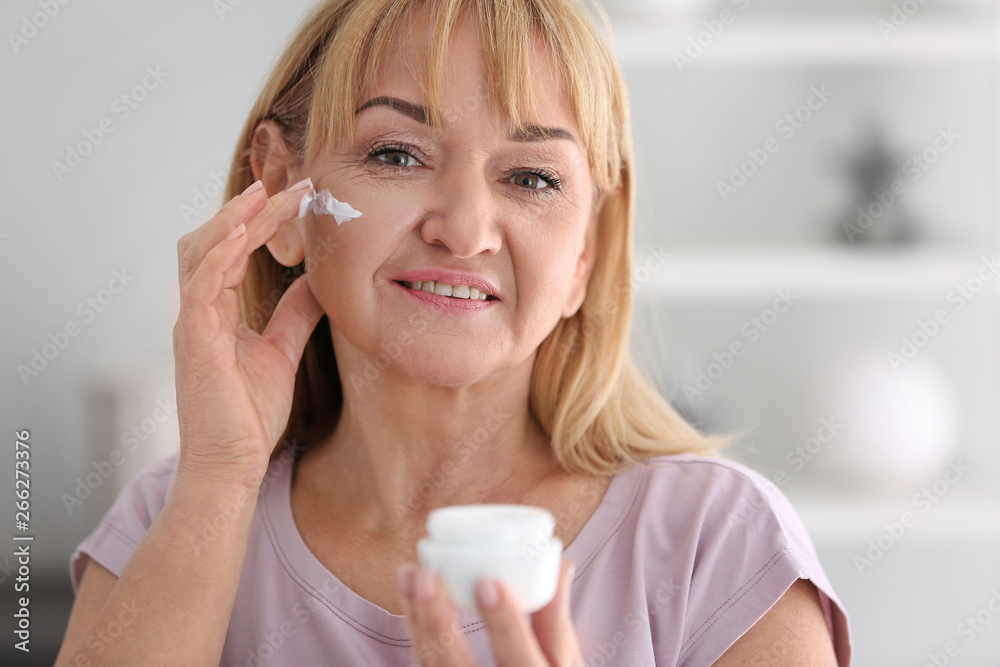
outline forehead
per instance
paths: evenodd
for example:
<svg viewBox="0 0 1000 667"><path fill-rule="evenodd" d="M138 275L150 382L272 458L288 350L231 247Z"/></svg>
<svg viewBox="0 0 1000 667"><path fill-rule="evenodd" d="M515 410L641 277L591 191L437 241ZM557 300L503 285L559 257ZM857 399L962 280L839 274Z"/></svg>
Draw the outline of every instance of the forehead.
<svg viewBox="0 0 1000 667"><path fill-rule="evenodd" d="M377 52L372 76L355 106L356 111L379 96L397 97L431 108L437 105L446 127L448 118L469 117L477 109L488 107L508 125L514 116L515 124L526 126L530 135L532 127L566 128L576 143L580 135L568 89L551 50L539 33L534 32L527 41L529 47L526 51L529 74L522 75L519 62L496 58L492 67L483 47L483 37L474 13L467 9L459 14L445 44L439 70L432 72L435 42L442 42L434 31L429 13L426 9L401 20L392 37L384 42ZM526 85L525 96L519 95L519 85ZM436 90L431 86L435 73L437 80ZM486 45L495 52L503 50ZM426 120L433 125L433 117Z"/></svg>

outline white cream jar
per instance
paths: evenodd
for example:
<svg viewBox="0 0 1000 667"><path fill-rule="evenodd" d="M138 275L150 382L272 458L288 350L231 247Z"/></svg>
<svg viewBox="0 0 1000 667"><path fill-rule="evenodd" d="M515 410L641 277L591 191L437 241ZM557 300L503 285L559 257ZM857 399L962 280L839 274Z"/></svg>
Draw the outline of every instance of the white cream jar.
<svg viewBox="0 0 1000 667"><path fill-rule="evenodd" d="M430 511L426 525L428 536L417 541L418 555L421 565L437 572L447 587L456 606L464 611L478 615L474 588L481 577L488 576L498 579L516 597L522 612L532 613L548 604L554 596L557 586L563 547L562 541L554 536L555 519L549 511L539 507L515 504L480 504L443 507Z"/></svg>

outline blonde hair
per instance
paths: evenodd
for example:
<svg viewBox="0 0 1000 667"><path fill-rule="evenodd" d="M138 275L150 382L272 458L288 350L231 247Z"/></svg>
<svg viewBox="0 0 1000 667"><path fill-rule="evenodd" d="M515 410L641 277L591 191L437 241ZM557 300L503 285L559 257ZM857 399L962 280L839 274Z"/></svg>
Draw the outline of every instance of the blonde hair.
<svg viewBox="0 0 1000 667"><path fill-rule="evenodd" d="M598 248L584 303L572 317L562 319L539 346L530 384L529 407L550 439L553 456L567 470L594 475L611 475L650 457L686 452L711 456L728 443L728 436L704 435L681 417L639 370L627 352L632 311L633 222L635 190L629 103L624 81L610 49L584 7L571 0L522 0L515 2L475 0L324 0L308 14L281 56L247 119L231 165L226 199L234 197L254 181L250 166L251 142L256 126L268 118L278 123L298 165L309 164L325 146L336 146L354 134L354 110L360 103L359 96L372 84L387 45L421 9L430 8L431 40L427 80L422 82L433 128L442 126L439 92L449 35L461 10L468 8L478 24L489 71L488 98L492 111L501 108L518 128L533 107L529 54L532 37L539 36L552 53L569 92L597 189L606 195L598 215ZM344 398L325 314L307 342L297 373L289 422L271 457L286 443L310 443L330 435L336 425ZM245 280L239 288L242 323L261 333L286 287L305 270L305 261L292 269L281 266L263 245L252 254ZM610 33L607 15L596 4L593 9Z"/></svg>

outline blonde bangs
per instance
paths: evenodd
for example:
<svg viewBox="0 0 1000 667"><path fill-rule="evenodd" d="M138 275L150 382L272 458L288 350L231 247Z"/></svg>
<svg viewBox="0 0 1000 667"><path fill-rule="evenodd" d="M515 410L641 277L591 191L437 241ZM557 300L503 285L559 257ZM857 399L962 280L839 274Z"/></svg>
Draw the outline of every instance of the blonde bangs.
<svg viewBox="0 0 1000 667"><path fill-rule="evenodd" d="M327 46L316 71L304 157L306 163L311 163L328 147L354 140L354 110L364 102L360 97L373 88L390 49L412 37L405 28L427 8L430 37L427 71L410 71L422 90L431 128L442 129L450 117L460 117L462 109L443 111L440 90L445 76L449 39L463 10L469 9L468 16L477 21L488 74L487 90L470 92L463 106L480 104L483 96L492 113L504 113L515 128L523 131L529 119L537 119L530 58L534 39L541 39L553 59L570 97L571 111L576 115L595 181L602 191L617 188L622 156L617 149L622 140L622 130L608 110L617 102L613 87L615 65L600 43L601 37L583 12L563 12L555 17L544 4L526 0L522 4L481 0L446 0L430 3L425 0L378 0L354 5L344 15L342 25ZM574 28L564 38L566 21ZM351 106L340 103L345 98L353 100Z"/></svg>

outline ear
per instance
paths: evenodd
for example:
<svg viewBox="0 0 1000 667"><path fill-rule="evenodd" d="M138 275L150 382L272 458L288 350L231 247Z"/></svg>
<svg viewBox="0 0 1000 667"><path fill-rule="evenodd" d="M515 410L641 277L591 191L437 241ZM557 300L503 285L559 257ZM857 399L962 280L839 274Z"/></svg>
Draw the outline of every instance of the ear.
<svg viewBox="0 0 1000 667"><path fill-rule="evenodd" d="M283 190L304 177L284 139L280 125L271 119L260 122L255 129L251 142L250 165L255 180L261 180L265 191L269 197ZM295 266L304 260L305 254L305 231L303 219L296 219L280 225L276 233L266 244L273 257L284 266Z"/></svg>
<svg viewBox="0 0 1000 667"><path fill-rule="evenodd" d="M578 259L573 277L573 281L563 314L564 318L572 317L580 308L586 296L586 290L596 257L598 222L599 215L604 202L605 194L601 193L593 210L584 239L584 246Z"/></svg>

